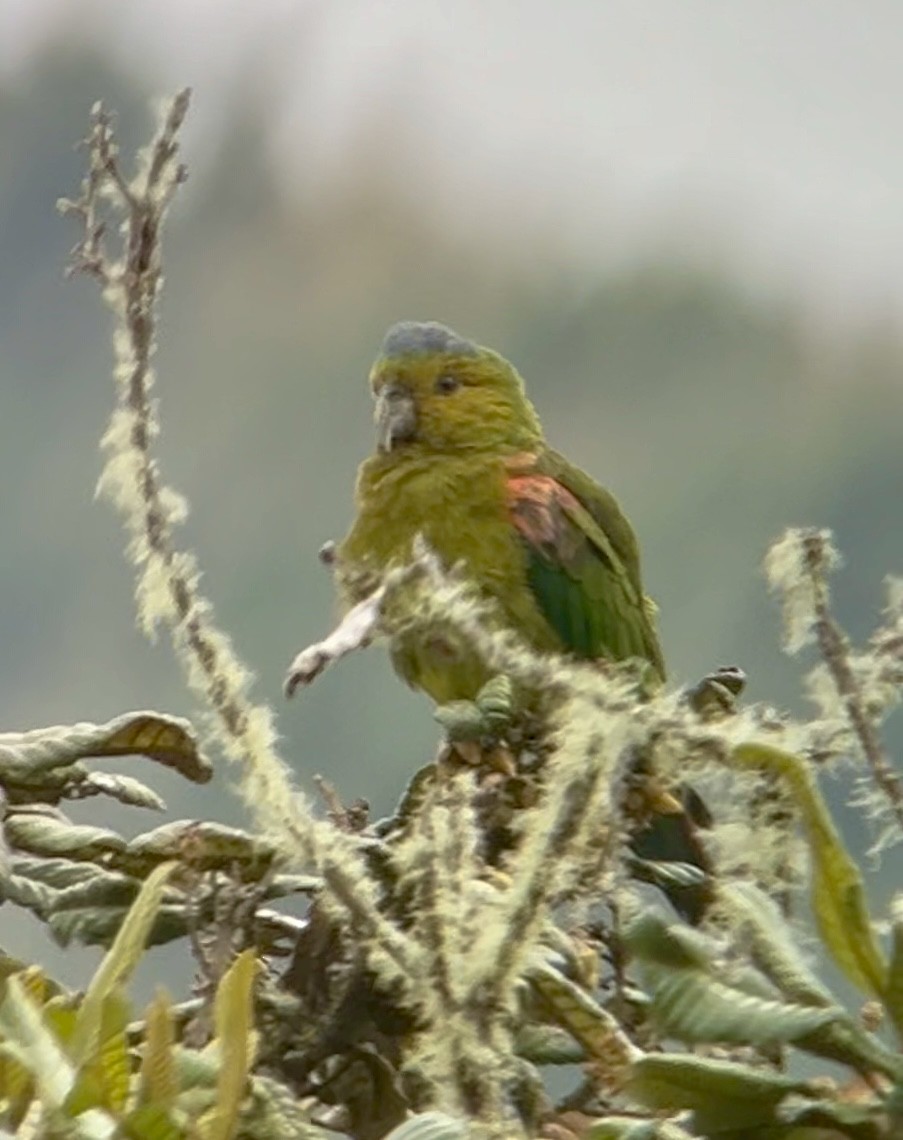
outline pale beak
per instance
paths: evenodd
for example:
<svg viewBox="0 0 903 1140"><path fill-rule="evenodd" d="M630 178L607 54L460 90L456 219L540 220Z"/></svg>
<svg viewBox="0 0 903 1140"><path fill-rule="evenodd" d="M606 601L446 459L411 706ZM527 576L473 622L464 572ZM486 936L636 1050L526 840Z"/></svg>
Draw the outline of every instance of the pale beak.
<svg viewBox="0 0 903 1140"><path fill-rule="evenodd" d="M377 429L377 447L380 452L390 452L400 444L410 440L415 436L417 423L416 411L413 397L407 388L394 384L387 384L380 390L376 400L374 417Z"/></svg>

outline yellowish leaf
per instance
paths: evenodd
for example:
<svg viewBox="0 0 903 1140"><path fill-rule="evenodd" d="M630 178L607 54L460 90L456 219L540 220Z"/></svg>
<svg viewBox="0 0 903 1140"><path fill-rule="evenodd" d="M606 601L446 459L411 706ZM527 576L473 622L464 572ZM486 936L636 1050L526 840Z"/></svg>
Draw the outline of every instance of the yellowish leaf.
<svg viewBox="0 0 903 1140"><path fill-rule="evenodd" d="M779 777L789 788L804 825L812 860L812 904L818 929L833 959L851 981L861 989L880 999L885 992L887 965L874 933L867 909L862 879L856 864L845 849L807 763L802 758L769 745L759 744L743 744L734 749L732 760L738 767L761 770Z"/></svg>
<svg viewBox="0 0 903 1140"><path fill-rule="evenodd" d="M258 968L254 950L248 949L240 954L220 981L214 1005L214 1017L220 1065L217 1083L217 1097L215 1107L198 1123L204 1140L229 1140L233 1135L241 1104L246 1092L247 1081L253 1061L254 1048L253 1021L253 986Z"/></svg>
<svg viewBox="0 0 903 1140"><path fill-rule="evenodd" d="M178 1083L173 1052L175 1040L175 1029L170 998L161 987L149 1006L146 1014L144 1048L141 1066L138 1103L152 1105L168 1109L174 1103L178 1090Z"/></svg>
<svg viewBox="0 0 903 1140"><path fill-rule="evenodd" d="M164 893L167 880L177 865L174 861L159 865L149 874L125 918L117 936L91 981L79 1009L75 1030L70 1046L72 1058L79 1064L87 1060L98 1046L104 1002L114 989L131 975L142 955Z"/></svg>

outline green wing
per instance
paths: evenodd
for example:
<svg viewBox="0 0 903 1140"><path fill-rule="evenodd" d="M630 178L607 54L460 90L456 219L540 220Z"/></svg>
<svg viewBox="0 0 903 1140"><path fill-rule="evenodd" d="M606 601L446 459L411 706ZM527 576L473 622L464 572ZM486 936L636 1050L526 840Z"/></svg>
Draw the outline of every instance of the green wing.
<svg viewBox="0 0 903 1140"><path fill-rule="evenodd" d="M625 659L636 656L649 662L662 681L666 673L654 625L654 608L642 590L637 543L633 531L613 497L555 452L544 452L538 456L516 455L508 465L507 497L510 517L527 550L528 582L538 606L566 649L583 658ZM679 788L680 799L649 773L638 770L633 809L628 820L633 854L639 857L633 872L638 877L650 877L658 864L688 863L711 875L711 863L697 830L702 814L699 797L689 788ZM698 924L711 900L711 879L686 884L651 877L686 919Z"/></svg>
<svg viewBox="0 0 903 1140"><path fill-rule="evenodd" d="M528 583L544 616L568 650L581 657L621 660L635 656L647 660L664 679L664 664L653 622L654 607L642 592L637 545L632 529L612 496L555 452L549 451L537 456L520 456L509 467L507 490L510 519L525 543L528 559Z"/></svg>

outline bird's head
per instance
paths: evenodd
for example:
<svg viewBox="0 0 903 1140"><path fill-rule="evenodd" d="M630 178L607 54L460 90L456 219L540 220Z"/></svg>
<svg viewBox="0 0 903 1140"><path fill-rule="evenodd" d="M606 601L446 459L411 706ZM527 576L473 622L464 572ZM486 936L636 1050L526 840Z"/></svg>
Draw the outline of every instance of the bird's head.
<svg viewBox="0 0 903 1140"><path fill-rule="evenodd" d="M404 321L390 327L369 377L375 402L378 447L381 453L452 452L487 450L525 450L534 447L542 438L540 422L524 391L523 381L510 363L492 350L476 345L440 323Z"/></svg>

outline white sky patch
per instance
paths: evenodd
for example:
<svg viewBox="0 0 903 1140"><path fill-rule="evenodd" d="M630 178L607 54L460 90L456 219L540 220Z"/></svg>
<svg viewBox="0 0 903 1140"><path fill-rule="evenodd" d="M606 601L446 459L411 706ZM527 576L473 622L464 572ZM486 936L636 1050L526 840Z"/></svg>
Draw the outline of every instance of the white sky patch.
<svg viewBox="0 0 903 1140"><path fill-rule="evenodd" d="M72 26L166 90L189 82L196 90L192 146L228 128L240 83L255 83L272 107L270 151L288 192L324 187L362 145L397 162L397 176L412 196L427 195L453 226L554 249L577 266L604 272L662 252L730 270L756 294L790 293L836 325L879 317L903 324L903 152L899 144L903 102L903 7L898 0L762 0L754 6L711 0L573 0L559 6L537 0L319 0L130 0L81 0L75 14L65 0L0 0L0 68L21 71L44 39Z"/></svg>

